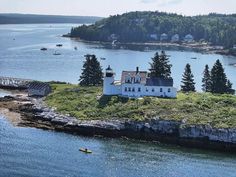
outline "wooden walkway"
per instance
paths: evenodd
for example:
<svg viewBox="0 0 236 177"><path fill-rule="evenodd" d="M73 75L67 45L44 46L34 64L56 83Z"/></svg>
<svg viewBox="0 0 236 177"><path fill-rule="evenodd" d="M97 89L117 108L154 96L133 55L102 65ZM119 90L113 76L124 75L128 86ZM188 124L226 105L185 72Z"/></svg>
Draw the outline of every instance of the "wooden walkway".
<svg viewBox="0 0 236 177"><path fill-rule="evenodd" d="M0 87L5 87L20 88L28 88L29 83L33 81L34 80L24 79L19 78L5 77L1 77L0 75Z"/></svg>

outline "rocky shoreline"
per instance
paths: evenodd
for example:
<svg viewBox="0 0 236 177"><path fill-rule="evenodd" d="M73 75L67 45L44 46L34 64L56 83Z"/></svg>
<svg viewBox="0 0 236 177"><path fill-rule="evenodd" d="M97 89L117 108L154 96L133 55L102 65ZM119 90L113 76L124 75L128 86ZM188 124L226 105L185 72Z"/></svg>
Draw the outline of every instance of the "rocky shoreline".
<svg viewBox="0 0 236 177"><path fill-rule="evenodd" d="M228 49L220 49L216 46L212 46L204 44L196 43L182 43L184 44L165 42L167 43L159 42L120 42L113 46L113 48L122 48L125 46L144 46L149 48L153 50L153 47L164 47L171 48L182 51L185 50L192 50L196 52L198 52L210 54L216 54L235 57L236 56L236 52L232 52ZM86 43L96 44L107 45L111 45L111 42L97 41L89 41L83 40L79 38L71 37L68 35L62 35L62 37L65 37L70 38L74 40L79 41Z"/></svg>
<svg viewBox="0 0 236 177"><path fill-rule="evenodd" d="M218 129L205 125L187 125L181 121L163 120L158 117L141 121L134 121L126 119L120 120L110 119L112 120L96 120L86 121L77 119L68 115L63 115L58 113L53 109L46 106L42 98L30 98L26 96L8 96L0 99L0 103L1 109L9 109L11 112L20 114L21 117L16 126L33 127L49 130L52 130L87 136L123 137L137 139L152 141L157 141L165 143L181 145L181 146L205 149L215 150L227 152L236 152L236 128L230 129Z"/></svg>

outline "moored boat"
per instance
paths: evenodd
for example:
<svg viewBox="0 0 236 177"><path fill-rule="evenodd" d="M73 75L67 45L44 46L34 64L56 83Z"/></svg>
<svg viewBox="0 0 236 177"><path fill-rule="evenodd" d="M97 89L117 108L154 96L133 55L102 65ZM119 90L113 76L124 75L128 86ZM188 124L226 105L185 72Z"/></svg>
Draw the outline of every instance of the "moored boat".
<svg viewBox="0 0 236 177"><path fill-rule="evenodd" d="M58 47L62 47L64 45L60 44L55 45Z"/></svg>
<svg viewBox="0 0 236 177"><path fill-rule="evenodd" d="M55 55L61 55L61 53L59 53L56 51L52 54Z"/></svg>
<svg viewBox="0 0 236 177"><path fill-rule="evenodd" d="M80 148L79 151L86 153L92 153L92 151L87 149L88 148Z"/></svg>
<svg viewBox="0 0 236 177"><path fill-rule="evenodd" d="M45 51L48 49L44 47L39 50Z"/></svg>

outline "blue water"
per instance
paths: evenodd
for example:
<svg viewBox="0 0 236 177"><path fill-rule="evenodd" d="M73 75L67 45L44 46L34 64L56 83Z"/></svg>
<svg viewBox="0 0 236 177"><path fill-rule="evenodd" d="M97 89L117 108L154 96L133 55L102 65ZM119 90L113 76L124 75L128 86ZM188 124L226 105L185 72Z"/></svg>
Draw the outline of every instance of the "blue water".
<svg viewBox="0 0 236 177"><path fill-rule="evenodd" d="M91 177L157 177L224 177L235 177L236 171L236 156L227 154L189 149L182 148L174 146L162 145L156 143L117 139L99 138L91 138L71 135L67 134L41 130L32 128L24 128L14 127L1 117L0 120L0 177ZM79 147L86 147L92 150L93 154L85 154L79 151Z"/></svg>
<svg viewBox="0 0 236 177"><path fill-rule="evenodd" d="M0 89L0 97L9 96L13 94L11 92L6 90Z"/></svg>
<svg viewBox="0 0 236 177"><path fill-rule="evenodd" d="M116 73L116 79L120 79L121 71L124 70L135 70L136 66L139 66L141 70L146 70L150 67L149 63L155 52L161 50L142 51L138 50L116 49L110 49L98 44L92 44L84 43L61 37L61 35L69 32L72 26L78 26L79 24L30 24L26 25L0 25L0 75L40 80L45 81L56 80L77 83L80 76L85 54L96 54L98 58L105 56L106 60L101 60L101 64L105 69L109 63ZM234 83L233 87L236 88L236 67L228 65L236 62L236 58L234 57L223 56L214 54L204 54L188 51L183 52L174 50L168 50L166 54L171 55L170 60L173 66L172 69L172 75L174 79L174 85L180 90L181 79L186 63L190 63L195 77L196 86L198 90L201 90L201 80L205 64L207 64L211 67L217 59L220 59L224 66L227 76ZM40 51L40 47L47 47L49 51ZM62 43L64 47L60 48L56 47L57 43ZM62 54L58 56L52 54L56 51ZM74 50L75 45L79 50ZM190 59L197 56L196 60Z"/></svg>
<svg viewBox="0 0 236 177"><path fill-rule="evenodd" d="M236 156L232 155L206 151L195 150L149 142L144 142L118 139L96 138L90 138L30 128L24 128L14 127L0 116L0 177L81 177L183 177L236 177ZM67 33L72 26L76 26L79 24L35 24L33 25L0 25L0 75L41 80L45 81L56 80L77 83L80 75L85 54L91 53L96 54L99 58L104 56L107 60L100 60L104 69L109 63L117 73L116 78L119 79L122 70L133 70L138 66L143 70L148 70L150 59L153 56L155 51L147 51L118 49L109 49L101 45L84 43L60 37L60 35ZM179 88L184 67L187 62L191 64L198 90L200 90L202 71L206 63L212 66L216 59L220 59L224 66L229 79L234 83L234 88L236 88L236 68L228 64L236 62L236 58L217 55L210 55L192 52L185 52L170 50L166 53L171 56L170 60L173 65L172 72L176 87ZM80 147L86 147L93 150L93 154L84 154L78 151ZM52 55L56 50L63 55L57 56ZM60 48L55 47L57 43L62 43L64 47ZM40 47L47 47L48 51L40 51ZM1 92L0 96L8 95L8 92ZM197 60L191 60L191 57L197 57ZM79 50L73 50L76 45Z"/></svg>

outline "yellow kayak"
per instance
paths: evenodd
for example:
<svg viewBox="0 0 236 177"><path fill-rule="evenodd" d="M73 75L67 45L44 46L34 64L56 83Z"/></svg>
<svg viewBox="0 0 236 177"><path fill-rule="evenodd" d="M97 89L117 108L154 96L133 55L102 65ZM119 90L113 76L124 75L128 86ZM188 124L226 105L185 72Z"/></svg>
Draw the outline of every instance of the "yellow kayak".
<svg viewBox="0 0 236 177"><path fill-rule="evenodd" d="M92 151L85 148L80 148L79 151L86 153L92 153Z"/></svg>

